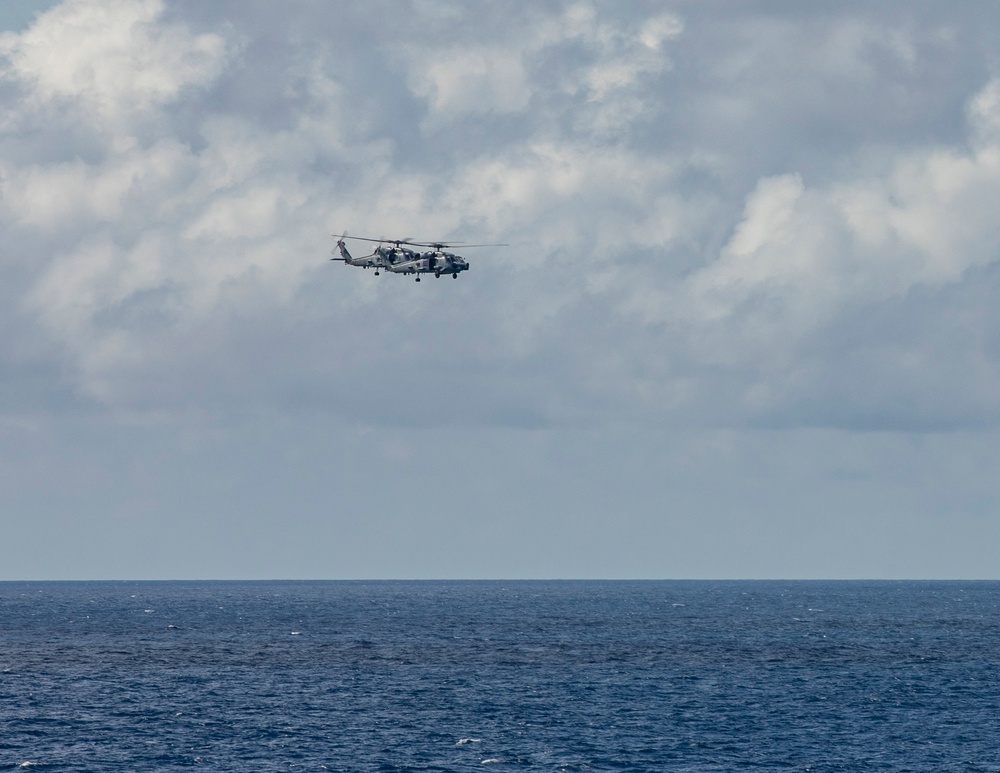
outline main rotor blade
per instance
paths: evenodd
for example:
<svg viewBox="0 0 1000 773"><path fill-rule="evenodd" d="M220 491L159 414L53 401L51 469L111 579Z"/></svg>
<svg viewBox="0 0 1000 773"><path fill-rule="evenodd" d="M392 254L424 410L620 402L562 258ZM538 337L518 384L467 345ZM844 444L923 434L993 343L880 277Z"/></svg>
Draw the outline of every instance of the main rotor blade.
<svg viewBox="0 0 1000 773"><path fill-rule="evenodd" d="M454 247L462 249L477 247L486 247L509 246L509 244L466 244L462 242L452 242L448 243L436 242L426 242L422 243L411 243L417 246L421 246L430 247L436 249L444 249Z"/></svg>
<svg viewBox="0 0 1000 773"><path fill-rule="evenodd" d="M360 240L382 244L394 244L396 245L407 244L426 246L422 243L412 241L412 237L408 237L401 239L395 239L386 237L380 238L375 238L351 236L347 236L346 232L341 238L348 238L356 240Z"/></svg>
<svg viewBox="0 0 1000 773"><path fill-rule="evenodd" d="M412 237L407 237L400 239L386 238L388 237L377 238L350 236L345 232L338 238L343 239L349 239L366 241L380 244L407 245L423 247L429 247L437 249L444 249L452 247L464 248L473 247L489 247L510 246L506 243L488 244L469 244L459 241L448 242L414 241Z"/></svg>
<svg viewBox="0 0 1000 773"><path fill-rule="evenodd" d="M377 239L364 237L350 236L346 236L346 232L342 238L349 238L355 240L360 240L372 242L381 243L386 242L392 240L382 239Z"/></svg>

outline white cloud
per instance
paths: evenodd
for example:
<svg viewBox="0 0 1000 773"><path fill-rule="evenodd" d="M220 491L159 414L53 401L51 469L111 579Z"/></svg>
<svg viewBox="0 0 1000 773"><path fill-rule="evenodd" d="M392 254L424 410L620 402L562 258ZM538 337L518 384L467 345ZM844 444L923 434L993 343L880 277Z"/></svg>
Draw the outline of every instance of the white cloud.
<svg viewBox="0 0 1000 773"><path fill-rule="evenodd" d="M620 130L644 111L632 92L646 76L654 76L671 67L664 44L677 38L683 31L683 22L677 17L666 13L638 24L607 19L590 4L569 4L560 15L527 14L522 24L503 34L502 44L483 39L432 47L413 42L400 44L398 51L406 64L413 93L427 101L429 113L424 129L434 129L470 114L518 114L530 108L547 112L547 105L533 105L533 98L550 98L562 95L582 95L592 107L577 117L581 129L606 135ZM578 66L569 69L547 86L549 61L564 48L578 46L584 54Z"/></svg>
<svg viewBox="0 0 1000 773"><path fill-rule="evenodd" d="M748 362L768 351L788 357L792 347L859 306L903 297L916 286L932 288L962 281L968 269L997 263L1000 253L995 248L1000 232L994 213L1000 201L1000 146L981 145L971 152L937 148L901 154L885 176L810 187L796 173L762 179L747 199L743 216L718 258L686 279L677 298L686 320L711 327L721 323L732 345L722 347L731 356ZM646 307L654 318L676 317L665 303L657 310ZM995 87L992 83L971 102L981 106Z"/></svg>
<svg viewBox="0 0 1000 773"><path fill-rule="evenodd" d="M416 92L427 98L430 106L436 112L455 117L470 113L505 113L521 111L528 106L530 94L520 56L501 47L492 48L471 47L464 49L453 49L444 53L434 52L427 57L427 63L416 76L414 86Z"/></svg>
<svg viewBox="0 0 1000 773"><path fill-rule="evenodd" d="M675 15L634 18L584 3L514 18L487 47L460 35L452 45L423 51L401 43L394 76L423 99L441 131L493 112L518 117L514 135L464 141L457 156L439 148L441 163L424 169L418 157L400 164L405 142L432 147L435 133L381 125L359 111L335 57L300 55L285 62L269 92L295 95L277 129L253 116L203 103L194 114L195 143L171 136L139 140L131 117L186 99L184 89L238 76L231 43L163 19L163 6L142 1L124 6L104 41L92 41L51 72L37 51L38 41L67 35L74 24L94 31L104 17L75 1L56 8L23 34L4 37L11 77L27 89L15 109L34 122L53 100L82 109L100 106L106 148L91 158L7 159L2 167L3 212L19 229L65 229L73 236L34 268L34 288L23 300L78 367L80 391L111 402L142 392L143 379L205 356L202 341L233 342L240 336L233 314L256 319L332 319L359 313L408 321L442 313L431 296L397 296L362 271L329 272L336 301L300 303L312 294L330 230L510 242L513 248L474 264L476 275L494 277L480 302L451 291L466 315L474 314L502 363L549 357L554 364L551 388L585 408L589 400L655 405L662 417L719 397L703 383L718 376L747 403L778 410L793 380L808 391L816 342L841 327L854 311L904 297L914 288L959 283L970 268L992 265L993 205L998 195L998 152L991 132L997 87L992 83L969 102L970 146L908 148L892 155L881 173L816 181L797 171L760 175L737 215L713 177L728 174L725 164L706 164L704 149L630 144L633 119L647 110L665 110L654 77L669 71L688 27ZM861 63L872 32L846 22L816 52L823 68L837 55ZM101 69L125 61L150 76L104 80ZM588 325L611 331L625 343L605 352ZM391 346L372 365L392 369ZM462 355L443 356L449 367L462 368ZM707 181L691 186L685 179L708 174Z"/></svg>
<svg viewBox="0 0 1000 773"><path fill-rule="evenodd" d="M474 7L448 2L347 4L64 2L30 27L0 38L0 442L9 441L7 459L31 458L0 473L34 509L79 513L76 497L99 476L88 517L133 509L183 549L176 512L203 528L205 548L191 573L219 571L214 561L235 516L265 555L269 535L282 531L291 500L304 525L291 548L316 545L317 528L338 543L344 519L330 526L331 507L380 525L355 529L346 572L415 572L408 539L390 559L362 549L409 523L433 557L426 572L447 566L457 527L489 546L500 531L523 535L498 492L521 490L516 504L558 538L596 528L586 559L605 554L608 512L634 518L638 536L605 564L612 574L644 555L643 573L668 572L661 545L676 545L675 558L716 556L717 532L738 534L714 571L772 571L773 544L762 539L757 563L742 564L747 533L792 533L819 490L828 494L821 533L844 541L844 555L853 555L838 518L848 511L864 537L868 510L892 501L895 525L907 524L915 505L927 524L953 504L981 514L997 491L988 460L976 474L933 477L954 451L997 445L986 431L1000 421L1000 81L987 82L997 21L934 6L789 10L683 4L683 19L659 8L596 1ZM458 280L379 276L327 260L332 232L510 243L467 253L473 269ZM160 507L133 507L120 471L136 458ZM404 477L385 487L385 463L409 459ZM52 469L77 470L50 496ZM325 543L308 571L331 571ZM460 473L431 480L429 459ZM467 517L470 501L489 517Z"/></svg>
<svg viewBox="0 0 1000 773"><path fill-rule="evenodd" d="M227 59L226 42L217 34L194 35L180 25L165 25L158 22L164 8L163 0L112 0L96 3L85 0L69 0L38 16L34 24L25 32L0 35L0 54L8 60L4 76L17 79L31 89L32 98L41 102L66 100L78 107L77 118L117 122L125 115L176 100L183 87L208 83L219 74Z"/></svg>
<svg viewBox="0 0 1000 773"><path fill-rule="evenodd" d="M192 163L188 149L175 141L164 140L145 148L132 147L113 154L109 160L101 164L90 164L78 158L72 161L22 166L0 161L1 189L6 214L22 224L42 228L65 228L81 222L117 222L123 215L127 207L136 200L151 196L158 199L166 189L176 185L176 178Z"/></svg>
<svg viewBox="0 0 1000 773"><path fill-rule="evenodd" d="M677 38L683 31L683 23L681 19L671 14L664 14L645 21L642 25L639 36L640 41L648 48L653 49L661 47L665 42Z"/></svg>

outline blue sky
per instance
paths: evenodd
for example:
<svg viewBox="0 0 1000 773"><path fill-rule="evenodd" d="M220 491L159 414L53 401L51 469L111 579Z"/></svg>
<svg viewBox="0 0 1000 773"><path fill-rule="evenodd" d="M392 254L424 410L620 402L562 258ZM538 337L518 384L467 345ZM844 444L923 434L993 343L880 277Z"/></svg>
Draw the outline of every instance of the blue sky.
<svg viewBox="0 0 1000 773"><path fill-rule="evenodd" d="M69 1L8 4L0 17L0 229L0 503L7 578L728 577L997 577L998 499L1000 220L1000 15L975 4L557 2L492 5L437 1L342 3ZM472 269L453 282L381 276L326 260L336 232L511 244L467 252Z"/></svg>

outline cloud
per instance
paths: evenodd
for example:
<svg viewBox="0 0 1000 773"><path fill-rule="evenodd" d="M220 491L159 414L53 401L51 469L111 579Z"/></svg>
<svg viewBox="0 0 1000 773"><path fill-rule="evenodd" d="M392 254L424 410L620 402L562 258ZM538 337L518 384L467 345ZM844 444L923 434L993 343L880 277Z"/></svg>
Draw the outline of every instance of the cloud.
<svg viewBox="0 0 1000 773"><path fill-rule="evenodd" d="M192 35L184 26L158 23L164 8L163 0L117 0L96 4L80 0L69 0L42 14L26 32L0 35L0 54L7 59L5 77L17 79L30 90L31 100L39 103L66 101L78 109L77 119L115 122L125 114L141 112L176 99L183 88L206 84L219 74L227 56L224 38L215 34Z"/></svg>
<svg viewBox="0 0 1000 773"><path fill-rule="evenodd" d="M575 130L604 137L619 136L645 112L636 90L672 66L667 45L683 32L683 23L676 15L664 14L641 20L629 19L620 21L600 15L590 3L572 3L553 13L520 10L516 12L517 23L500 22L496 29L500 40L485 44L481 39L461 41L429 49L416 38L397 46L414 95L426 101L427 115L422 124L424 131L435 131L469 114L523 114L534 123L543 115L556 126L570 113Z"/></svg>
<svg viewBox="0 0 1000 773"><path fill-rule="evenodd" d="M960 573L971 550L978 574L990 573L988 517L996 502L995 437L1000 411L1000 266L995 212L1000 194L1000 81L993 65L998 13L931 5L813 4L662 7L599 1L468 6L451 0L351 3L175 0L65 1L0 39L0 439L5 500L26 546L69 534L36 570L32 549L10 573L226 576L628 575L921 574ZM456 280L382 276L327 260L335 232L509 245L456 249L473 267ZM946 562L935 553L953 531L967 535ZM883 536L869 541L873 517Z"/></svg>
<svg viewBox="0 0 1000 773"><path fill-rule="evenodd" d="M965 346L942 351L936 336L900 343L901 330L872 330L871 338L856 343L857 349L816 350L818 342L837 340L837 331L852 327L856 317L876 308L901 308L919 293L924 310L948 329L955 312L952 288L990 275L1000 260L1000 229L992 213L1000 199L1000 147L983 138L983 113L997 87L993 81L970 101L974 122L971 148L933 148L900 154L885 175L809 187L797 173L763 178L747 197L743 216L717 258L691 275L655 304L633 301L633 308L643 308L648 320L660 319L696 332L687 343L697 347L692 355L706 363L751 370L758 378L746 384L745 400L750 401L763 390L778 401L767 405L770 413L788 410L812 391L843 415L856 410L870 416L878 412L871 403L882 401L887 415L897 413L901 400L911 403L922 394L911 418L919 425L937 410L941 416L980 415L995 422L1000 404L995 397L996 367L982 368L996 353ZM928 376L937 360L980 384L970 390L947 378L932 389L938 410L927 403ZM841 370L869 385L866 395L851 388L837 395L829 390L832 375ZM883 351L883 361L861 364L857 356L867 348ZM970 312L982 316L978 326L993 327L988 303ZM829 416L815 416L815 422L830 421ZM913 325L908 317L898 324Z"/></svg>
<svg viewBox="0 0 1000 773"><path fill-rule="evenodd" d="M1000 257L994 247L999 230L991 213L1000 196L1000 147L989 142L967 150L936 148L901 154L884 176L857 179L809 189L797 173L761 179L747 199L743 217L717 260L691 277L687 283L689 294L701 300L695 304L709 320L734 316L757 296L787 302L790 326L802 331L859 302L868 303L904 295L917 285L936 286L959 282L970 268L989 265ZM971 101L977 107L997 88L993 82ZM805 317L815 315L813 324Z"/></svg>
<svg viewBox="0 0 1000 773"><path fill-rule="evenodd" d="M377 392L403 376L401 355L430 391L457 382L466 394L454 415L489 423L501 414L544 421L609 421L646 415L657 421L848 423L908 403L949 420L944 385L918 390L910 370L887 362L926 362L940 342L906 338L915 292L935 319L951 314L952 290L996 265L993 209L998 193L997 84L980 84L965 97L965 133L952 142L861 145L821 171L796 168L794 152L775 170L785 135L770 143L755 166L743 157L742 137L772 125L759 108L787 86L802 87L801 73L782 75L758 44L742 42L711 60L692 58L690 35L737 35L724 21L706 32L704 18L620 13L598 3L556 4L492 17L489 43L461 6L417 3L409 13L413 37L339 38L332 52L325 44L326 14L304 8L300 25L262 10L242 21L124 0L115 6L67 2L40 16L32 28L2 36L4 83L17 91L0 139L9 150L2 163L2 214L12 242L23 246L25 282L16 313L37 325L33 334L59 348L79 394L113 407L209 401L279 401L294 393ZM795 48L803 70L832 82L878 83L880 56L895 62L892 78L911 79L940 41L914 25L883 26L851 14L828 27L754 20L762 40ZM400 292L404 284L322 263L331 231L510 242L509 251L469 252L477 282L448 285L449 296ZM731 70L748 86L737 110L747 125L722 121L723 85L700 93L675 82L678 56L707 80ZM976 375L962 410L992 416L990 351L950 348L951 368ZM831 391L837 372L870 373L877 359L879 376L869 392ZM298 337L324 328L360 330L362 347L345 335L305 345ZM879 339L857 345L853 325L879 316ZM504 380L508 407L499 413L483 372ZM800 121L797 145L825 147L825 138ZM717 123L696 142L684 133L710 117ZM264 329L274 367L259 375ZM294 25L298 50L268 35L287 35ZM787 36L805 28L811 41L800 45ZM423 414L427 421L448 421L443 410ZM370 55L371 71L347 66ZM61 46L69 53L57 61L45 53Z"/></svg>
<svg viewBox="0 0 1000 773"><path fill-rule="evenodd" d="M520 58L501 46L491 50L478 48L451 51L446 54L433 57L416 77L415 91L427 99L432 110L438 113L447 113L453 117L476 112L494 113L517 112L526 108L531 98Z"/></svg>

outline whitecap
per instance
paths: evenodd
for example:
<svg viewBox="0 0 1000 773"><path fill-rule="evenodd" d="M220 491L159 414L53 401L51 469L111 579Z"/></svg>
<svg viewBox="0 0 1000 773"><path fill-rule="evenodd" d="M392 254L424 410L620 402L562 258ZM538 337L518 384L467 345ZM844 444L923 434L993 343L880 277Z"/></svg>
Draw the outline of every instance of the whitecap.
<svg viewBox="0 0 1000 773"><path fill-rule="evenodd" d="M464 745L468 743L480 743L481 739L477 738L473 738L462 738L457 741L455 745L458 746Z"/></svg>
<svg viewBox="0 0 1000 773"><path fill-rule="evenodd" d="M485 765L488 764L494 764L502 762L499 758L488 758L483 760L482 760L481 764Z"/></svg>

